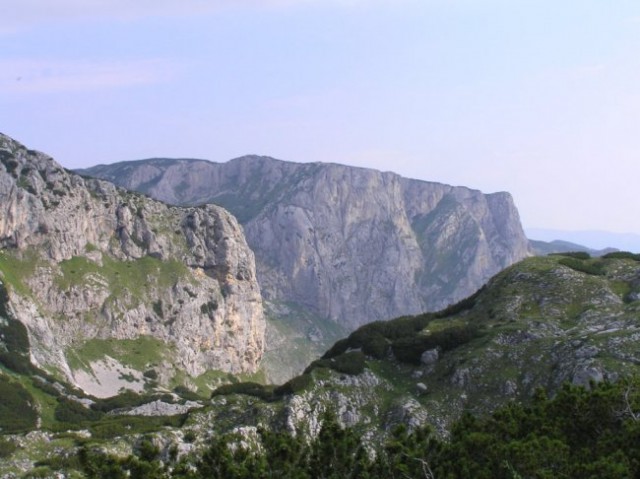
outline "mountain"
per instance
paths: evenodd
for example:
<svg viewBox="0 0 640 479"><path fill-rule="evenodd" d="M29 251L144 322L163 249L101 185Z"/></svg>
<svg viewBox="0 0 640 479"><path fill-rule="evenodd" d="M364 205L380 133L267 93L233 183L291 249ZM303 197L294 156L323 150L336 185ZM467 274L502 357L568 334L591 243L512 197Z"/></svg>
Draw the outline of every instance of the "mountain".
<svg viewBox="0 0 640 479"><path fill-rule="evenodd" d="M79 172L111 181L128 189L139 191L171 204L192 205L212 202L223 206L236 216L244 228L248 243L256 255L258 280L270 310L283 305L304 310L322 319L328 319L350 330L372 321L442 308L471 294L493 275L528 254L528 247L513 200L508 193L483 194L477 190L403 178L395 174L334 164L317 163L299 164L257 156L246 156L223 163L214 163L200 160L156 159L97 166Z"/></svg>
<svg viewBox="0 0 640 479"><path fill-rule="evenodd" d="M161 385L192 384L200 375L203 383L214 370L239 374L256 372L263 354L265 321L253 255L235 218L219 206L172 207L138 194L124 191L105 181L83 178L64 169L50 157L26 148L5 135L0 136L0 286L7 297L2 322L3 338L17 333L23 346L27 343L31 363L97 396L111 396L123 387L136 390ZM6 361L11 361L11 341L0 343Z"/></svg>
<svg viewBox="0 0 640 479"><path fill-rule="evenodd" d="M631 233L620 233L596 230L589 230L577 231L535 228L528 228L526 231L528 237L544 241L560 240L585 245L589 248L596 250L605 250L609 248L625 251L640 252L640 235Z"/></svg>
<svg viewBox="0 0 640 479"><path fill-rule="evenodd" d="M530 250L536 255L542 256L555 253L580 252L585 252L592 256L601 256L618 250L614 248L607 248L600 250L593 249L579 244L561 240L554 240L549 242L537 240L529 240Z"/></svg>
<svg viewBox="0 0 640 479"><path fill-rule="evenodd" d="M616 252L599 259L577 254L528 258L500 272L474 295L438 313L428 313L366 324L333 346L323 357L310 365L305 373L278 387L247 383L230 384L216 389L210 401L200 401L201 407L172 418L157 416L160 406L177 408L171 397L140 404L141 397L133 405L97 402L90 411L111 407L110 415L87 420L86 415L71 416L72 406L56 406L57 415L73 419L59 436L55 431L57 422L51 423L50 402L43 400L41 412L46 428L37 435L20 436L20 456L0 467L0 473L20 464L32 464L36 456L41 463L58 464L53 457L73 457L75 446L69 444L69 438L122 455L139 450L141 433L147 434L169 462L172 454L196 461L189 454L198 454L223 434L244 447L261 444L261 430L317 436L332 413L342 425L352 428L363 442L371 447L382 443L401 424L411 431L430 424L441 436L447 437L452 423L465 411L480 417L511 401L529 403L541 387L553 396L567 383L588 388L592 382L616 381L640 373L640 354L637 346L640 339L640 256ZM613 408L632 407L638 397L637 382L627 390L627 404L611 404ZM606 387L598 397L605 399ZM571 423L572 408L566 421ZM576 437L584 437L581 428Z"/></svg>

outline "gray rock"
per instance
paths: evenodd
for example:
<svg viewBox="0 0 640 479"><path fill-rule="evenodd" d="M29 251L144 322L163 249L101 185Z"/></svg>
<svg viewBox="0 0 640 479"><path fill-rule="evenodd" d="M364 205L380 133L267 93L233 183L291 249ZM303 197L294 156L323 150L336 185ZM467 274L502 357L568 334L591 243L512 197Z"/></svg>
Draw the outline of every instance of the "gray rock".
<svg viewBox="0 0 640 479"><path fill-rule="evenodd" d="M167 403L160 400L156 400L131 409L120 410L116 413L120 415L145 416L168 416L187 413L190 410L195 408L202 407L201 403L194 401L187 401L183 404L177 404Z"/></svg>
<svg viewBox="0 0 640 479"><path fill-rule="evenodd" d="M46 155L31 151L8 137L0 134L0 208L0 247L2 252L35 264L31 274L21 273L27 293L11 289L9 308L13 316L28 328L32 359L38 365L56 367L72 382L74 376L67 363L67 350L78 347L87 339L134 339L144 336L155 338L171 349L170 366L196 376L211 368L235 373L255 371L263 354L265 322L260 291L256 278L254 257L245 240L242 228L226 210L212 205L185 208L169 206L140 195L123 191L104 181L83 178L67 171ZM113 264L126 268L147 268L139 283L123 287L120 283L128 278L114 279Z"/></svg>
<svg viewBox="0 0 640 479"><path fill-rule="evenodd" d="M506 380L502 388L502 391L505 396L514 396L518 393L518 388L516 382L512 380Z"/></svg>
<svg viewBox="0 0 640 479"><path fill-rule="evenodd" d="M600 367L591 365L578 367L574 372L571 382L575 385L586 387L589 387L591 381L598 383L604 381L604 376L603 372Z"/></svg>
<svg viewBox="0 0 640 479"><path fill-rule="evenodd" d="M321 317L336 321L352 329L367 322L442 308L471 294L496 272L528 255L528 242L523 233L517 211L509 194L499 193L485 195L476 190L402 178L396 174L332 164L296 164L265 157L248 156L220 164L197 160L156 160L94 167L82 172L112 181L129 189L139 190L171 204L197 204L213 202L229 208L244 226L248 242L256 254L258 280L266 299L299 304Z"/></svg>
<svg viewBox="0 0 640 479"><path fill-rule="evenodd" d="M439 352L437 348L435 348L423 352L420 359L422 364L426 365L430 365L436 363L439 357Z"/></svg>

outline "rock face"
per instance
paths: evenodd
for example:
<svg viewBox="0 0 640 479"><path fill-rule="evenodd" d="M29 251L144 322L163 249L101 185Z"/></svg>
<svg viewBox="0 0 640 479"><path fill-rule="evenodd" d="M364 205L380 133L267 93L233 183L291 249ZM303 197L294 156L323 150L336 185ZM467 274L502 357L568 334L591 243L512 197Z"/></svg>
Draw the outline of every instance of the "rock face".
<svg viewBox="0 0 640 479"><path fill-rule="evenodd" d="M9 290L11 314L27 327L33 361L38 365L57 368L73 381L75 372L108 355L139 369L153 368L161 381L180 371L195 376L212 368L235 373L255 371L262 356L265 326L260 290L256 280L254 256L245 241L242 228L228 212L216 206L182 208L169 206L136 194L125 192L104 181L83 178L65 170L48 156L30 150L4 135L0 135L0 279Z"/></svg>
<svg viewBox="0 0 640 479"><path fill-rule="evenodd" d="M248 242L256 255L258 277L265 300L298 304L324 318L328 318L352 329L367 322L442 308L472 293L494 274L528 254L528 243L522 230L517 211L509 194L501 193L486 195L474 190L403 178L395 174L332 164L296 164L265 157L247 156L221 164L197 160L146 160L90 168L82 173L106 179L126 188L141 191L168 203L187 204L217 203L230 210L244 226Z"/></svg>

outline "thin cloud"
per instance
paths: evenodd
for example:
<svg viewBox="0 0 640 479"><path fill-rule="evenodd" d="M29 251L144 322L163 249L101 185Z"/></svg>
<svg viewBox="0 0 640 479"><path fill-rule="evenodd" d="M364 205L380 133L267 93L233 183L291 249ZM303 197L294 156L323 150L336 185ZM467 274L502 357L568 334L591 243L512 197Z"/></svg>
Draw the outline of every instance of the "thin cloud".
<svg viewBox="0 0 640 479"><path fill-rule="evenodd" d="M159 83L167 81L174 77L177 70L171 62L160 60L152 60L132 62L77 62L22 59L0 61L0 90L6 93L44 93L74 91L85 91L129 87Z"/></svg>
<svg viewBox="0 0 640 479"><path fill-rule="evenodd" d="M66 22L104 20L128 21L146 17L161 16L189 16L215 13L232 10L253 9L267 10L271 9L300 7L316 5L338 7L352 7L384 4L393 5L417 1L415 0L183 0L179 2L172 0L21 0L4 7L0 20L0 35L14 33L23 28L56 22Z"/></svg>

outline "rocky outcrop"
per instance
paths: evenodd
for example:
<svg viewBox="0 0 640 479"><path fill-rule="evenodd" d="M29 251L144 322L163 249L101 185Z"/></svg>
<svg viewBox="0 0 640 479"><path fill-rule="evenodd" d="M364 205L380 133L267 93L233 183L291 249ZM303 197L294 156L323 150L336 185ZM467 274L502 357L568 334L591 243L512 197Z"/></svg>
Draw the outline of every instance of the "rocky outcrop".
<svg viewBox="0 0 640 479"><path fill-rule="evenodd" d="M140 191L167 202L177 204L217 203L229 209L244 226L248 243L256 254L258 277L265 300L298 304L320 316L353 328L367 322L442 308L472 293L494 274L528 254L528 244L521 227L517 211L509 194L501 193L486 195L476 190L402 178L396 174L332 164L295 164L264 157L248 156L220 164L196 160L149 160L94 167L83 173L107 179L127 188Z"/></svg>
<svg viewBox="0 0 640 479"><path fill-rule="evenodd" d="M138 194L125 192L105 181L83 178L65 170L48 156L27 149L8 137L0 135L0 279L9 287L11 313L27 327L35 364L57 367L73 380L73 361L79 367L88 367L82 361L99 359L80 355L88 340L136 340L147 337L147 345L158 345L157 351L120 350L121 362L154 369L161 377L182 370L193 376L213 368L235 373L255 371L262 356L265 325L260 291L256 278L254 257L244 238L242 228L228 212L217 206L191 207L171 207ZM141 356L134 362L131 357L135 352ZM143 364L144 354L149 356L148 364ZM119 348L112 344L113 355Z"/></svg>

